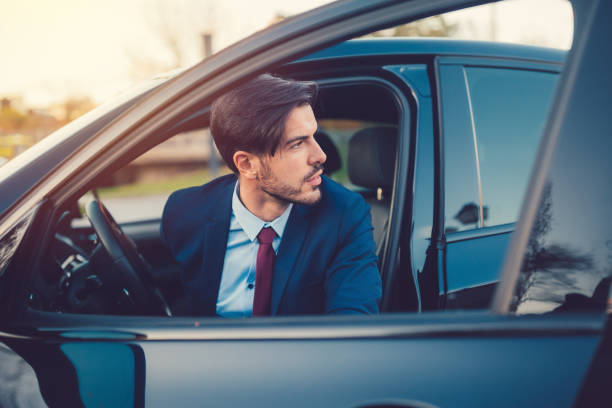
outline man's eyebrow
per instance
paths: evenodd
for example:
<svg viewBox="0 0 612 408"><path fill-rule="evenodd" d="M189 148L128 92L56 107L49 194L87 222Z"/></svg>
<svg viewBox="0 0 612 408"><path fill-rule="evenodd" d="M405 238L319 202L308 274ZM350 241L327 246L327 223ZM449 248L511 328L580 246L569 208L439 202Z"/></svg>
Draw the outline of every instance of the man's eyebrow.
<svg viewBox="0 0 612 408"><path fill-rule="evenodd" d="M292 138L287 141L286 140L285 146L287 146L297 141L301 141L307 139L308 139L309 136L305 136L305 135L303 136L299 136Z"/></svg>

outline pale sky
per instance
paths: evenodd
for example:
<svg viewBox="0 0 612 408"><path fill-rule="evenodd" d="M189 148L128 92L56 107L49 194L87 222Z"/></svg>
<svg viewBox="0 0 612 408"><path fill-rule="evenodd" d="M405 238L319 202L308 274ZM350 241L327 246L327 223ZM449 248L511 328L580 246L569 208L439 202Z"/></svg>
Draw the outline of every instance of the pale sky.
<svg viewBox="0 0 612 408"><path fill-rule="evenodd" d="M131 85L135 81L133 60L151 58L170 63L171 55L163 45L159 33L162 19L177 32L184 51L182 64L187 67L201 59L201 44L197 33L207 29L215 31L214 49L218 50L268 25L276 14L290 15L324 4L326 0L55 0L0 0L0 96L22 96L27 105L40 106L72 96L90 96L97 102L101 102ZM505 4L496 4L493 13L489 5L450 14L447 21L461 23L457 37L489 40L491 34L490 19L493 14L497 23L496 39L500 41L538 44L566 49L571 45L572 23L571 8L565 0L515 0Z"/></svg>

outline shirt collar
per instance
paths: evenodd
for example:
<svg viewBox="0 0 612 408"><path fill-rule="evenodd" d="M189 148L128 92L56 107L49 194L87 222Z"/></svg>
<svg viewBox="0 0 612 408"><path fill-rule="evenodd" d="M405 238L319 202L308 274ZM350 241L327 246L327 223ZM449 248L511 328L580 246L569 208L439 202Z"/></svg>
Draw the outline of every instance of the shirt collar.
<svg viewBox="0 0 612 408"><path fill-rule="evenodd" d="M232 200L232 210L236 219L250 240L254 241L262 228L267 227L272 227L278 237L281 238L288 220L293 204L292 202L281 215L272 221L268 222L262 220L250 212L241 201L239 197L239 184L237 180L234 190Z"/></svg>

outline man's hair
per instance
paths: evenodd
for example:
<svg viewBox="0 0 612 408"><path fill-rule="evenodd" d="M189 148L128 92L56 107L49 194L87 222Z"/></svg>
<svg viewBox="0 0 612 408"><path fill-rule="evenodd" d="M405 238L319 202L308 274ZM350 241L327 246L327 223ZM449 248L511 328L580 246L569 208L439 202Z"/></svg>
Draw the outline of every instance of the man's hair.
<svg viewBox="0 0 612 408"><path fill-rule="evenodd" d="M237 172L233 159L234 152L241 150L260 156L267 154L274 155L283 135L288 114L294 108L308 104L313 105L318 91L317 84L313 82L287 80L268 74L263 74L250 81L231 90L217 99L212 105L211 114L211 132L218 150L227 164L233 171Z"/></svg>

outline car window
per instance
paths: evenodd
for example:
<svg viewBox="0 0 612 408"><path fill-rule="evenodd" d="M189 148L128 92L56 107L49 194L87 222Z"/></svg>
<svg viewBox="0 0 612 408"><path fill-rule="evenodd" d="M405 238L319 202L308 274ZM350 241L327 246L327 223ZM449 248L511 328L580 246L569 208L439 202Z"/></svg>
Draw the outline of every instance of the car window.
<svg viewBox="0 0 612 408"><path fill-rule="evenodd" d="M575 90L570 96L567 109L551 161L539 198L533 197L539 201L524 252L519 274L508 311L518 314L536 314L552 312L597 312L610 311L609 292L612 268L612 235L610 231L609 215L612 204L612 190L610 186L612 141L609 114L609 93L602 90L599 78L594 77ZM586 107L582 101L588 101L593 103Z"/></svg>
<svg viewBox="0 0 612 408"><path fill-rule="evenodd" d="M527 70L468 66L462 69L467 99L468 118L471 122L469 132L454 132L451 123L446 122L445 135L445 215L447 232L459 231L505 224L516 221L522 200L522 193L525 188L546 119L557 78L556 73ZM445 112L453 108L453 98L461 97L451 95L445 102Z"/></svg>

